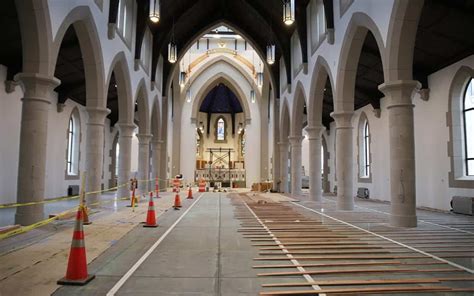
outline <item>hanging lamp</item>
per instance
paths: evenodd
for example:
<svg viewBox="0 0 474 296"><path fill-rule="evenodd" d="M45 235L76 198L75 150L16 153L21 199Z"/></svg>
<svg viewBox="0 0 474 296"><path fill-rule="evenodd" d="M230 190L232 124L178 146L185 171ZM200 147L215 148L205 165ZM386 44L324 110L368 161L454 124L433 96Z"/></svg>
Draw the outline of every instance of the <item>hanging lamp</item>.
<svg viewBox="0 0 474 296"><path fill-rule="evenodd" d="M149 19L154 23L158 23L160 19L160 7L159 0L150 0L149 15Z"/></svg>
<svg viewBox="0 0 474 296"><path fill-rule="evenodd" d="M283 0L283 22L288 26L293 24L295 20L295 11L294 0Z"/></svg>
<svg viewBox="0 0 474 296"><path fill-rule="evenodd" d="M174 19L172 28L171 37L170 41L168 45L168 61L171 63L175 63L177 60L177 46L174 40Z"/></svg>

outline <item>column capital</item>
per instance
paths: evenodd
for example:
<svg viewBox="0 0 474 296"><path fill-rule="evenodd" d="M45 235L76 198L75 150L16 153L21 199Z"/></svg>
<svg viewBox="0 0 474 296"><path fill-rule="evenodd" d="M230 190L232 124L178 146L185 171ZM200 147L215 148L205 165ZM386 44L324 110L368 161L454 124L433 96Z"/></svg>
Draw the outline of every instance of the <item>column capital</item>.
<svg viewBox="0 0 474 296"><path fill-rule="evenodd" d="M88 114L88 120L87 124L100 125L104 125L104 122L107 115L110 114L111 110L106 108L96 107L86 107L86 110Z"/></svg>
<svg viewBox="0 0 474 296"><path fill-rule="evenodd" d="M284 147L289 145L289 142L285 141L282 141L277 143L280 147Z"/></svg>
<svg viewBox="0 0 474 296"><path fill-rule="evenodd" d="M121 123L117 123L117 126L119 130L119 137L132 137L133 133L136 128L136 126L135 124Z"/></svg>
<svg viewBox="0 0 474 296"><path fill-rule="evenodd" d="M337 112L333 112L329 115L335 120L336 124L336 129L352 129L352 119L354 112L352 111L335 111Z"/></svg>
<svg viewBox="0 0 474 296"><path fill-rule="evenodd" d="M309 126L305 128L305 130L308 135L308 139L311 140L316 139L320 139L321 137L322 132L326 129L323 125L317 125L315 126Z"/></svg>
<svg viewBox="0 0 474 296"><path fill-rule="evenodd" d="M151 140L153 136L150 134L139 134L135 135L137 136L139 143L139 144L148 145L150 144L150 140Z"/></svg>
<svg viewBox="0 0 474 296"><path fill-rule="evenodd" d="M394 81L389 81L382 84L377 87L385 96L388 100L388 104L387 108L405 106L409 107L413 107L412 100L413 92L421 88L420 82L413 80L398 80Z"/></svg>
<svg viewBox="0 0 474 296"><path fill-rule="evenodd" d="M19 82L23 87L24 92L24 96L23 100L30 100L41 101L46 103L51 104L51 100L54 96L54 89L61 84L60 80L52 76L48 76L36 73L19 73L14 76L14 80Z"/></svg>
<svg viewBox="0 0 474 296"><path fill-rule="evenodd" d="M292 136L288 137L289 141L292 147L296 146L301 145L302 141L305 138L302 136L297 135L299 136Z"/></svg>

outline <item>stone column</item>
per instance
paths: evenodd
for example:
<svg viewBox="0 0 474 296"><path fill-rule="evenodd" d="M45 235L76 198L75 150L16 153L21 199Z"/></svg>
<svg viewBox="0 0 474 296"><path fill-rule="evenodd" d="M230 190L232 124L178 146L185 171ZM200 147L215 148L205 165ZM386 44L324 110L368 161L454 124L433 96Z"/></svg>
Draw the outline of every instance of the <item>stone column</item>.
<svg viewBox="0 0 474 296"><path fill-rule="evenodd" d="M309 147L309 196L311 200L320 202L322 199L322 189L321 158L321 144L322 146L321 133L325 130L324 126L313 126L305 128L308 135Z"/></svg>
<svg viewBox="0 0 474 296"><path fill-rule="evenodd" d="M388 101L387 107L389 122L390 172L390 185L391 211L390 222L392 226L405 227L417 227L416 203L415 155L414 138L414 125L412 95L415 90L420 87L419 81L407 80L405 81L395 81L385 83L379 86L379 90L384 93Z"/></svg>
<svg viewBox="0 0 474 296"><path fill-rule="evenodd" d="M120 148L119 153L119 164L118 181L118 185L126 184L125 186L121 186L118 190L118 198L128 197L130 194L130 183L129 181L131 177L131 148L133 133L136 127L134 124L118 123L119 135L118 143Z"/></svg>
<svg viewBox="0 0 474 296"><path fill-rule="evenodd" d="M335 119L336 125L336 163L337 185L337 202L339 210L354 210L353 177L353 134L352 119L353 111L350 112L334 112L330 115Z"/></svg>
<svg viewBox="0 0 474 296"><path fill-rule="evenodd" d="M289 139L291 147L291 192L292 196L296 196L301 195L302 190L302 144L303 136L290 136Z"/></svg>
<svg viewBox="0 0 474 296"><path fill-rule="evenodd" d="M161 178L160 175L160 168L161 160L160 162L161 154L161 147L162 141L153 139L151 143L152 147L152 172L153 178Z"/></svg>
<svg viewBox="0 0 474 296"><path fill-rule="evenodd" d="M138 180L150 180L149 168L149 164L150 158L149 154L150 148L150 141L153 135L149 134L136 134L139 142L139 152L138 175ZM138 183L138 187L140 194L148 194L150 188L150 184L154 184L154 182L146 181L141 181Z"/></svg>
<svg viewBox="0 0 474 296"><path fill-rule="evenodd" d="M280 150L280 192L285 193L289 191L288 184L288 161L289 143L287 142L280 142L278 143Z"/></svg>
<svg viewBox="0 0 474 296"><path fill-rule="evenodd" d="M95 107L87 107L88 116L86 136L86 168L85 166L86 174L86 192L93 192L101 190L103 168L104 152L104 143L105 129L104 124L106 116L110 113L110 109ZM92 204L98 202L101 196L100 192L95 194L86 195L86 200L88 204Z"/></svg>
<svg viewBox="0 0 474 296"><path fill-rule="evenodd" d="M59 79L34 73L20 73L15 76L15 81L19 81L24 86L24 95L22 99L22 107L20 136L19 159L17 190L17 203L37 202L44 201L45 189L47 146L48 120L50 105L55 96L54 90L60 83ZM18 207L15 216L15 220L17 224L28 225L44 219L43 204L29 206Z"/></svg>

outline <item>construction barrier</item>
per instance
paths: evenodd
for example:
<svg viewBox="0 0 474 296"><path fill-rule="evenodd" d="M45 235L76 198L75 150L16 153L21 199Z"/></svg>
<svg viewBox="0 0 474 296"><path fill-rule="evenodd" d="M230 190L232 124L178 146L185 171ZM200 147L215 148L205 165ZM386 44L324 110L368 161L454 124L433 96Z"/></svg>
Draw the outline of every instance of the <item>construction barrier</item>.
<svg viewBox="0 0 474 296"><path fill-rule="evenodd" d="M199 182L199 192L205 192L206 183L205 181L201 179Z"/></svg>
<svg viewBox="0 0 474 296"><path fill-rule="evenodd" d="M110 188L98 191L87 192L74 196L62 197L35 202L10 204L0 204L0 209L5 208L10 208L24 206L28 206L40 204L44 204L68 200L80 199L81 208L83 211L83 219L85 218L84 215L88 215L88 211L85 202L85 196L93 194L109 192L129 185L129 182ZM40 227L51 223L56 220L67 217L77 210L76 205L75 207L64 211L52 217L42 220L30 225L22 226L0 234L0 241L19 234L25 233ZM119 201L130 200L130 196L128 196L87 204L91 207ZM166 181L170 181L170 179L166 179L154 178L156 179L144 180L138 180L138 182L151 182L154 180L156 184L155 190L158 196L159 189L157 184L159 180ZM181 202L178 194L179 201L175 204L181 207ZM181 180L177 180L179 185L181 184ZM160 191L166 191L166 188ZM83 194L82 199L81 194ZM84 219L83 224L84 226Z"/></svg>

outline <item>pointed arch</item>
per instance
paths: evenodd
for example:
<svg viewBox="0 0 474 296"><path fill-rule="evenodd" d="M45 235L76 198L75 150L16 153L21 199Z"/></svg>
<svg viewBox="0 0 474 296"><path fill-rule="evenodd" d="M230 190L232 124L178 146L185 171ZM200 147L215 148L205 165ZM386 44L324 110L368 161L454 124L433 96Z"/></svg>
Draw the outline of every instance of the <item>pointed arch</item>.
<svg viewBox="0 0 474 296"><path fill-rule="evenodd" d="M51 20L49 13L48 4L48 0L39 0L35 1L15 1L20 27L22 47L22 73L38 73L46 76L50 76L54 75L55 67L55 60L51 60L54 55L51 55L53 42Z"/></svg>
<svg viewBox="0 0 474 296"><path fill-rule="evenodd" d="M280 114L280 142L287 142L290 134L290 116L287 99L285 98L284 97L283 101Z"/></svg>
<svg viewBox="0 0 474 296"><path fill-rule="evenodd" d="M333 74L331 73L331 69L326 59L322 56L318 56L316 60L315 64L313 68L309 95L309 99L307 107L308 119L308 126L317 126L322 124L323 106L324 96L327 80L329 79L332 91L336 89L334 83Z"/></svg>
<svg viewBox="0 0 474 296"><path fill-rule="evenodd" d="M352 16L344 36L339 58L339 62L337 76L336 80L338 85L335 90L336 94L333 99L335 112L348 111L353 111L354 107L355 87L357 70L362 48L367 34L370 31L375 38L382 61L384 72L386 71L386 55L385 48L382 36L376 24L367 14L360 12L355 12ZM388 76L384 73L384 79Z"/></svg>
<svg viewBox="0 0 474 296"><path fill-rule="evenodd" d="M161 125L162 127L161 118L162 118L160 110L160 102L157 95L153 100L153 104L151 112L151 133L153 136L153 141L160 140L162 136L161 131Z"/></svg>
<svg viewBox="0 0 474 296"><path fill-rule="evenodd" d="M63 39L68 29L73 26L78 39L84 67L86 95L86 105L89 107L96 107L105 108L106 104L106 97L102 95L106 90L104 74L104 66L102 54L101 43L97 30L97 26L90 10L89 6L78 6L71 11L64 19L57 31L52 48L52 55L54 58L52 64L52 69L54 71Z"/></svg>
<svg viewBox="0 0 474 296"><path fill-rule="evenodd" d="M259 46L256 46L257 42L252 38L243 30L233 23L227 20L218 20L205 25L202 29L198 30L191 38L187 38L188 42L179 50L179 55L178 60L180 60L193 44L197 40L207 32L220 26L226 26L244 38L252 47L259 56L262 61L265 61L265 53L260 50ZM163 83L163 95L166 95L168 91L171 87L172 81L171 77L179 70L179 62L172 65L166 64L167 67L171 67L170 69L166 69L167 73L162 76L166 79ZM269 73L271 86L275 97L279 97L279 81L277 81L278 77L275 76L279 71L272 71L272 68L265 63L263 63L265 70ZM290 57L282 56L284 63L289 65L285 68L291 69L289 62ZM154 70L157 68L158 56L153 61ZM288 84L291 77L291 75L289 75ZM287 74L291 74L288 69ZM156 79L156 77L152 77L152 79ZM165 69L162 70L165 72Z"/></svg>
<svg viewBox="0 0 474 296"><path fill-rule="evenodd" d="M388 67L384 71L386 74L386 81L407 80L412 80L413 72L413 63L414 49L419 20L423 8L424 0L412 0L408 1L396 0L394 3L390 20L387 42L387 60L384 64Z"/></svg>
<svg viewBox="0 0 474 296"><path fill-rule="evenodd" d="M242 89L236 81L232 77L225 73L220 72L212 76L205 84L201 86L195 97L196 98L193 102L191 115L191 119L194 123L198 116L199 108L206 95L216 84L221 83L225 84L230 90L236 94L239 101L244 110L244 114L247 124L251 121L250 107L246 98L247 97Z"/></svg>
<svg viewBox="0 0 474 296"><path fill-rule="evenodd" d="M358 182L367 183L372 182L371 175L372 177L372 168L371 145L372 139L370 131L370 124L366 114L363 110L360 114L357 129L357 142L358 152L357 156L358 170Z"/></svg>
<svg viewBox="0 0 474 296"><path fill-rule="evenodd" d="M107 80L106 87L110 84L112 73L114 73L116 81L117 87L119 120L118 121L122 123L132 124L134 112L133 111L134 99L133 99L131 83L130 72L127 61L123 50L114 56L110 65L109 71L107 75ZM107 97L107 91L103 94Z"/></svg>
<svg viewBox="0 0 474 296"><path fill-rule="evenodd" d="M150 120L151 114L149 106L149 101L148 94L144 77L139 82L137 87L134 101L135 101L138 107L138 129L140 134L150 134Z"/></svg>
<svg viewBox="0 0 474 296"><path fill-rule="evenodd" d="M298 80L295 90L293 100L293 104L291 112L291 124L290 122L291 130L291 136L298 136L302 135L302 130L304 122L303 123L304 115L304 110L307 105L307 101L303 84Z"/></svg>
<svg viewBox="0 0 474 296"><path fill-rule="evenodd" d="M82 134L80 113L77 107L74 107L70 114L67 127L67 135L66 158L66 162L65 179L68 180L75 179L79 179L80 166L80 155L81 157L80 149L82 137L81 134Z"/></svg>

